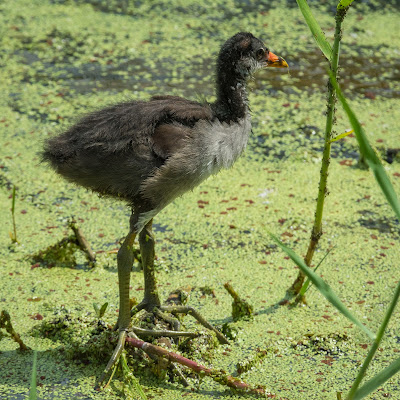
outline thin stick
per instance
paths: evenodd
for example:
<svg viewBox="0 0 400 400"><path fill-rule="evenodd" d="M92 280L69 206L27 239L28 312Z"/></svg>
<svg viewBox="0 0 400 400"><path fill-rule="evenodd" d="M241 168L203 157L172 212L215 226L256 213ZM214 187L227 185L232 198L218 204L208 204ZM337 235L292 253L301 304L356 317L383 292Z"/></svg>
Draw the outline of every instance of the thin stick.
<svg viewBox="0 0 400 400"><path fill-rule="evenodd" d="M83 234L80 228L76 225L76 221L72 220L69 224L70 228L72 229L81 248L86 254L88 259L92 262L95 262L95 254L91 248L91 247L89 243Z"/></svg>
<svg viewBox="0 0 400 400"><path fill-rule="evenodd" d="M14 329L11 322L11 318L9 314L6 310L2 310L0 314L0 328L2 328L6 330L11 336L13 340L19 344L20 350L24 351L29 350L31 349L25 345L20 337L20 336Z"/></svg>
<svg viewBox="0 0 400 400"><path fill-rule="evenodd" d="M133 332L138 335L157 337L164 337L162 336L171 337L184 337L195 338L201 335L201 333L197 332L178 331L166 330L157 330L145 329L136 327L132 327Z"/></svg>
<svg viewBox="0 0 400 400"><path fill-rule="evenodd" d="M218 370L208 368L204 366L175 353L158 346L136 339L128 337L125 342L134 347L142 350L149 354L156 355L168 359L169 361L178 363L187 367L198 373L211 377L215 381L219 383L238 390L244 391L251 394L263 396L266 394L265 389L261 387L252 387L241 380L228 375L225 373Z"/></svg>

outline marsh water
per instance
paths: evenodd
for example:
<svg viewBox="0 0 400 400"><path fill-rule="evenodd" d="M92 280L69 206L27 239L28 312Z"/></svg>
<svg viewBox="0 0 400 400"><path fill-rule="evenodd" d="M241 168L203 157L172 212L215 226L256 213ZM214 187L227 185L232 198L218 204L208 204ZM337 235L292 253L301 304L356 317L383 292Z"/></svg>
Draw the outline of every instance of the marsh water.
<svg viewBox="0 0 400 400"><path fill-rule="evenodd" d="M97 393L93 386L108 359L96 357L89 345L94 323L98 323L93 305L108 302L104 323L111 326L115 323L118 306L116 251L127 232L130 210L123 204L69 184L41 164L38 156L44 139L65 129L84 113L126 99L147 99L152 95L162 93L212 101L214 94L214 61L220 45L237 31L250 31L262 38L273 52L287 59L289 71L267 69L259 72L249 84L254 133L245 153L231 170L220 173L170 205L155 219L157 275L162 297L179 288L189 295L188 301L216 326L230 326L232 337L229 345L214 347L206 358L200 348L198 361L238 377L240 363L251 366L239 376L252 385L265 385L274 399L336 399L336 392L347 393L369 348L370 340L332 307L313 287L307 293L307 306L291 308L280 304L298 269L273 243L267 233L272 232L302 256L306 251L314 215L325 126L326 63L315 44L295 2L181 1L47 1L7 0L0 3L0 90L0 176L1 216L0 309L9 311L14 328L28 346L38 351L38 399L102 399L125 398L121 377L116 377L108 389ZM375 332L378 328L399 277L399 223L380 192L371 172L360 166L356 139L351 135L333 144L323 235L314 259L314 266L330 251L319 270L347 307ZM400 139L399 126L400 63L398 27L400 20L398 2L355 1L344 22L340 66L340 84L381 159L396 190L400 192ZM176 379L163 378L132 364L132 369L149 398L170 400L184 396L191 399L236 398L240 395L206 378L188 377L191 386L185 387ZM27 399L34 353L17 351L18 345L6 335L0 335L0 399ZM67 222L74 217L98 256L94 269L79 250L63 254L64 259L48 263L35 261L35 256L71 234ZM400 350L399 317L396 312L366 378L372 377L396 359ZM232 322L231 298L222 285L228 281L256 309L254 319ZM335 2L309 2L328 39L333 40ZM399 378L395 375L368 399L400 398ZM135 262L131 282L133 294L139 301L144 289L139 262ZM351 129L347 117L337 104L336 135ZM58 335L44 334L40 327L58 318L65 326ZM12 245L9 232L13 232L11 208L13 186L16 190L15 218L18 243ZM188 330L199 328L188 316L183 320ZM253 362L261 350L267 355L258 362Z"/></svg>

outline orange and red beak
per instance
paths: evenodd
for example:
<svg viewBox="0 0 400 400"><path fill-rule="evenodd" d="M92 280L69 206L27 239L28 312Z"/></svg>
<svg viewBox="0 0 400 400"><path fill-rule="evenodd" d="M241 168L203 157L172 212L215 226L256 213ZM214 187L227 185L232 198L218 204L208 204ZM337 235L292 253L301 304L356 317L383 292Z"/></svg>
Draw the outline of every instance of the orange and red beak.
<svg viewBox="0 0 400 400"><path fill-rule="evenodd" d="M267 62L267 67L274 67L281 68L288 67L288 65L286 61L280 57L276 56L274 53L270 52L269 51Z"/></svg>

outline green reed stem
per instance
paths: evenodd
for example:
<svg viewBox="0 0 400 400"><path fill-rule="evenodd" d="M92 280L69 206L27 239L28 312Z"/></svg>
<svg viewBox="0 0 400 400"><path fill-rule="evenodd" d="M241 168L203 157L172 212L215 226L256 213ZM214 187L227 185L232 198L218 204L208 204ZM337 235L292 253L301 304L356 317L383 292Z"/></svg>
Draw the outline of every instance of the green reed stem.
<svg viewBox="0 0 400 400"><path fill-rule="evenodd" d="M11 239L13 243L17 243L18 242L17 237L16 227L15 216L15 208L16 190L15 185L13 186L12 199L12 206L11 210L12 214L13 232Z"/></svg>
<svg viewBox="0 0 400 400"><path fill-rule="evenodd" d="M335 114L336 92L329 79L328 81L328 90L327 113L324 141L324 146L320 176L317 202L314 223L307 252L304 260L307 266L311 265L314 253L322 233L322 222L325 199L328 193L327 186L329 165L330 165L331 140L332 128L335 121ZM348 9L338 9L335 18L336 22L333 49L332 47L332 57L330 61L330 70L337 79L340 50L340 43L342 35L341 25ZM299 271L297 278L289 290L290 293L299 294L304 282L305 276L303 272Z"/></svg>

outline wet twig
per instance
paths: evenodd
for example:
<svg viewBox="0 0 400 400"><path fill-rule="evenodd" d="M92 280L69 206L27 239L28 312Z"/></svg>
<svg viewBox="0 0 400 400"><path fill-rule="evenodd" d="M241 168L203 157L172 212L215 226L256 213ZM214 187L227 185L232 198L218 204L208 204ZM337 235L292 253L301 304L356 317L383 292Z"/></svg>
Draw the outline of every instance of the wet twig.
<svg viewBox="0 0 400 400"><path fill-rule="evenodd" d="M234 321L242 319L248 319L252 317L254 311L253 306L249 304L246 300L242 299L238 294L228 282L224 283L224 287L233 298L232 307L232 316Z"/></svg>
<svg viewBox="0 0 400 400"><path fill-rule="evenodd" d="M201 333L197 332L176 331L168 330L159 330L145 329L137 327L132 327L133 332L138 335L157 337L165 337L163 336L172 337L184 337L195 338L201 335Z"/></svg>
<svg viewBox="0 0 400 400"><path fill-rule="evenodd" d="M2 310L0 314L0 328L5 329L8 334L10 334L11 338L20 345L20 350L27 351L25 350L30 350L30 348L24 344L20 336L14 329L11 322L11 318L9 314L6 310Z"/></svg>
<svg viewBox="0 0 400 400"><path fill-rule="evenodd" d="M186 358L176 353L167 350L163 348L143 341L135 338L127 337L125 342L129 345L142 350L146 352L147 354L165 358L169 361L178 363L187 367L199 374L202 375L208 376L220 384L254 395L265 396L267 391L262 387L253 387L239 379L233 377L222 371L208 368L196 362Z"/></svg>
<svg viewBox="0 0 400 400"><path fill-rule="evenodd" d="M69 223L69 226L73 231L80 247L85 253L90 262L94 263L95 261L95 254L91 248L91 247L89 243L83 234L80 228L76 225L76 221L72 219Z"/></svg>

